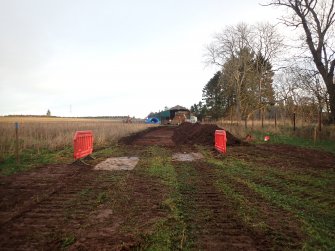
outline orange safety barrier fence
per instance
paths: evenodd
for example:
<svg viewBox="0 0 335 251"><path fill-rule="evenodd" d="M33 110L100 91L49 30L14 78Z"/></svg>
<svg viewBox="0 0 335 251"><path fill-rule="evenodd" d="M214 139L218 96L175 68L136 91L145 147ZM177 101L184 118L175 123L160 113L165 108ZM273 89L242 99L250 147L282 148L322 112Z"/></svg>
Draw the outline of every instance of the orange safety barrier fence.
<svg viewBox="0 0 335 251"><path fill-rule="evenodd" d="M84 157L92 153L93 151L93 135L92 131L77 131L75 134L73 141L74 147L74 159L79 159Z"/></svg>
<svg viewBox="0 0 335 251"><path fill-rule="evenodd" d="M216 130L215 133L215 148L219 151L223 153L226 153L226 144L227 140L226 135L226 131L224 130Z"/></svg>

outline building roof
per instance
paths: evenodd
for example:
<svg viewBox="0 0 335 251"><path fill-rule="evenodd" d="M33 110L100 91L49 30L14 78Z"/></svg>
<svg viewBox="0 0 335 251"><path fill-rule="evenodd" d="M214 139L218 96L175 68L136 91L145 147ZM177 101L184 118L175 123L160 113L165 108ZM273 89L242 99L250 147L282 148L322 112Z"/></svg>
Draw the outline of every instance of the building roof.
<svg viewBox="0 0 335 251"><path fill-rule="evenodd" d="M154 116L159 117L170 117L170 110L165 110L167 111L161 111L157 113L154 114Z"/></svg>
<svg viewBox="0 0 335 251"><path fill-rule="evenodd" d="M181 110L188 111L190 110L186 108L179 105L177 105L173 107L168 110Z"/></svg>

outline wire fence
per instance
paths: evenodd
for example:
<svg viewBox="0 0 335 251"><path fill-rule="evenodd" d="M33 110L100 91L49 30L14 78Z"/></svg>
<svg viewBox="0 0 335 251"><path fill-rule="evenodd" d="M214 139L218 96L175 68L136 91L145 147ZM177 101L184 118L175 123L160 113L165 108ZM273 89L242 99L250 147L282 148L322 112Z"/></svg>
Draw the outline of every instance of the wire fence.
<svg viewBox="0 0 335 251"><path fill-rule="evenodd" d="M325 115L321 113L317 113L312 116L307 116L304 114L298 112L286 113L278 113L271 111L263 111L260 115L257 111L246 118L238 120L233 116L225 117L217 120L205 119L205 123L215 123L237 134L242 137L254 130L260 130L298 136L303 138L317 140L335 140L335 126L325 123Z"/></svg>

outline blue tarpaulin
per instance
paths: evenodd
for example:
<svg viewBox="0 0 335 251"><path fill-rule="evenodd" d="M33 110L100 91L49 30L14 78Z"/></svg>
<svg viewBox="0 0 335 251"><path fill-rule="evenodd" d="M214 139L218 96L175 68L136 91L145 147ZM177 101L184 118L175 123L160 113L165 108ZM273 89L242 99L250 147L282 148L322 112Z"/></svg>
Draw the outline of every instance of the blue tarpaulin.
<svg viewBox="0 0 335 251"><path fill-rule="evenodd" d="M158 118L154 117L152 118L147 118L145 122L145 123L152 124L159 124L160 122L160 120Z"/></svg>

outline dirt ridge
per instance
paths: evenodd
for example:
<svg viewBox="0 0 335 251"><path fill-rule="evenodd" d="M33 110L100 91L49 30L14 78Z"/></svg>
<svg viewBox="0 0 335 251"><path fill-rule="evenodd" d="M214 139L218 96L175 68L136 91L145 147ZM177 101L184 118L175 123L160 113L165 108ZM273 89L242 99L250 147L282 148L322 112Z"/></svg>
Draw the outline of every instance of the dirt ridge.
<svg viewBox="0 0 335 251"><path fill-rule="evenodd" d="M191 235L189 238L193 239L194 244L194 248L204 250L265 250L270 247L269 244L264 242L260 245L258 241L267 239L257 237L244 226L238 218L229 201L224 198L221 192L212 184L216 177L212 170L206 166L202 162L192 163L192 167L188 168L176 166L177 177L180 183L184 183L184 187L189 187L181 190L184 211L189 212L185 217L186 224L189 226Z"/></svg>

